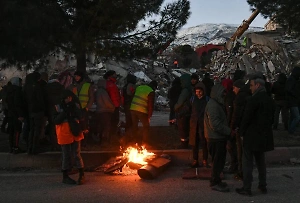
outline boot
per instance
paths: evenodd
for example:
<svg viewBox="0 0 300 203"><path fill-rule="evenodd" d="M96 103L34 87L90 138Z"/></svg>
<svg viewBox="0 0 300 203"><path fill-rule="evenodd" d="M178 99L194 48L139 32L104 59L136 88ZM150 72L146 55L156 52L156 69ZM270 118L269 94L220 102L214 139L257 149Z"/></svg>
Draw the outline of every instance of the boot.
<svg viewBox="0 0 300 203"><path fill-rule="evenodd" d="M63 170L63 178L62 183L69 184L76 184L76 181L72 179L68 176L68 171L67 170Z"/></svg>
<svg viewBox="0 0 300 203"><path fill-rule="evenodd" d="M79 170L79 176L77 184L80 185L82 185L85 181L84 173L84 169L82 168L77 169Z"/></svg>

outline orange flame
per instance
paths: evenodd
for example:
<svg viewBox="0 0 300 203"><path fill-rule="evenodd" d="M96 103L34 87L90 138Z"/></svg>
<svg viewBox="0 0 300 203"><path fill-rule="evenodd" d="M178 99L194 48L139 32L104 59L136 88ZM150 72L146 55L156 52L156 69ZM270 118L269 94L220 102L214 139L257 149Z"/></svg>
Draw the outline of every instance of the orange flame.
<svg viewBox="0 0 300 203"><path fill-rule="evenodd" d="M128 157L128 162L131 162L143 165L146 165L148 159L152 159L155 155L154 153L150 152L148 152L142 145L142 149L132 148L134 147L128 147L123 154L124 157Z"/></svg>

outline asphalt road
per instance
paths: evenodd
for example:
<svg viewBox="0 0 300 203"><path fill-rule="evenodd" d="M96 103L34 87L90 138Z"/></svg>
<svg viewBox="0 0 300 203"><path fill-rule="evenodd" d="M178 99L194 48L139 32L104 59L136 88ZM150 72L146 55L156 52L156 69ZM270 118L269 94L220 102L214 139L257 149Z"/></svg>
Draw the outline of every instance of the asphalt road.
<svg viewBox="0 0 300 203"><path fill-rule="evenodd" d="M228 193L224 193L213 191L209 188L209 182L206 180L187 180L180 178L185 167L171 167L157 178L153 180L141 180L137 174L117 175L107 175L101 172L94 172L86 173L87 182L83 185L79 186L66 185L61 183L61 172L52 170L52 171L39 170L25 172L21 170L17 171L0 171L0 202L41 202L45 203L50 202L92 202L115 202L165 202L210 202L214 203L233 202L237 203L244 202L268 202L277 203L286 202L295 203L300 201L300 165L293 167L278 167L268 168L268 194L264 195L257 192L257 171L254 172L253 195L252 197L241 196L235 192L235 188L241 186L241 182L235 180L229 175L225 176L226 181L229 185L231 191ZM75 174L70 177L77 178L78 174Z"/></svg>

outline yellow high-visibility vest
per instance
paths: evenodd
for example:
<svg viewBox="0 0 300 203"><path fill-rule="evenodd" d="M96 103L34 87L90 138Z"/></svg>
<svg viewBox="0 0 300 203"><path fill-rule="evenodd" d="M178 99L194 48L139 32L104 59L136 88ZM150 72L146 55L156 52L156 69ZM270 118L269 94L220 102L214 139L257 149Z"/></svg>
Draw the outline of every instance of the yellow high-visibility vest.
<svg viewBox="0 0 300 203"><path fill-rule="evenodd" d="M133 98L132 101L130 108L130 110L134 110L139 112L146 113L147 115L148 111L148 96L150 92L153 92L153 89L147 85L142 85L137 87Z"/></svg>
<svg viewBox="0 0 300 203"><path fill-rule="evenodd" d="M90 85L90 83L84 83L82 86L82 87L79 93L77 92L77 88L73 88L73 92L78 98L80 102L82 108L86 108L87 104L89 100L89 94L88 96Z"/></svg>

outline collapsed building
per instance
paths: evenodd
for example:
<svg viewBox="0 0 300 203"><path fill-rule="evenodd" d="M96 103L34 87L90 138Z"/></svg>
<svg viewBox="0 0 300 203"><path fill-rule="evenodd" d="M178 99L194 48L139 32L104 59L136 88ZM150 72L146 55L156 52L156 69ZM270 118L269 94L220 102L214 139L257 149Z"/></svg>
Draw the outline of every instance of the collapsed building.
<svg viewBox="0 0 300 203"><path fill-rule="evenodd" d="M300 62L300 44L299 40L290 36L284 35L280 32L272 31L262 31L264 32L249 33L245 34L243 40L235 40L233 48L229 51L225 50L221 50L213 53L211 63L204 68L215 76L220 77L218 78L226 77L231 74L236 70L242 70L246 72L246 74L250 74L254 72L262 72L270 82L275 81L277 73L284 73L289 74L292 68Z"/></svg>

